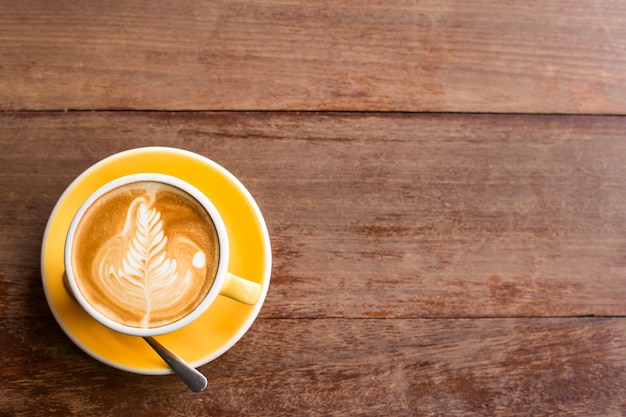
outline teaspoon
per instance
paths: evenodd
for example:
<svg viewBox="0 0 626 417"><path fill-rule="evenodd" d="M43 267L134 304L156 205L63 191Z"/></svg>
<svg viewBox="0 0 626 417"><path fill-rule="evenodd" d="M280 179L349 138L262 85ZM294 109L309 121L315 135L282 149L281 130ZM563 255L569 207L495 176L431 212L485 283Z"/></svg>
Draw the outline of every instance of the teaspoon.
<svg viewBox="0 0 626 417"><path fill-rule="evenodd" d="M207 380L205 376L174 353L162 345L155 339L152 337L144 337L144 339L167 364L193 392L201 392L207 387Z"/></svg>

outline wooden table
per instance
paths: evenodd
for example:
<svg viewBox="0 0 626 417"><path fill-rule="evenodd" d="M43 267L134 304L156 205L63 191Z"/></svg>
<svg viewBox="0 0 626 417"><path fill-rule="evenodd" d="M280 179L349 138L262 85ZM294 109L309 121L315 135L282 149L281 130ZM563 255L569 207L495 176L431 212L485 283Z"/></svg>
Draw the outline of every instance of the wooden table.
<svg viewBox="0 0 626 417"><path fill-rule="evenodd" d="M626 4L620 0L523 2L467 1L191 1L63 2L6 0L0 3L0 352L0 416L389 415L425 416L498 415L622 416L626 414ZM39 263L42 233L54 204L68 184L87 167L118 151L148 145L174 146L197 152L225 166L247 186L265 215L272 243L273 266L270 290L260 315L247 334L226 354L199 369L209 376L208 390L193 395L175 376L144 376L117 370L92 359L72 343L54 320L43 294Z"/></svg>

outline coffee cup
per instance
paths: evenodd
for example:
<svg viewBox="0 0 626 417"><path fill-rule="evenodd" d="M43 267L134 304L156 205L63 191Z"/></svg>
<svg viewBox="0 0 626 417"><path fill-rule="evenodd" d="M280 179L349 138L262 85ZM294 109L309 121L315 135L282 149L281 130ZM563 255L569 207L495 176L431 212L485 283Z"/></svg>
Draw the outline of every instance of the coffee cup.
<svg viewBox="0 0 626 417"><path fill-rule="evenodd" d="M228 272L229 254L228 234L220 213L207 196L190 184L173 176L154 173L142 173L120 177L100 187L84 201L74 216L69 228L64 248L65 283L71 295L91 317L110 329L132 336L153 336L173 332L192 322L204 313L219 295L250 305L256 304L261 296L261 285Z"/></svg>

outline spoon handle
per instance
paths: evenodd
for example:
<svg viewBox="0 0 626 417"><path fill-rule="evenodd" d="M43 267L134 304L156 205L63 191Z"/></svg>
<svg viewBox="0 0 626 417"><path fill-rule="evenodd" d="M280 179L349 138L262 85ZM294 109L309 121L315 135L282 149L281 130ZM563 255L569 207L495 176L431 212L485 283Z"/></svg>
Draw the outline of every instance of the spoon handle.
<svg viewBox="0 0 626 417"><path fill-rule="evenodd" d="M182 380L193 392L201 392L207 387L207 380L205 376L175 354L165 347L152 337L144 337L144 339L167 364Z"/></svg>

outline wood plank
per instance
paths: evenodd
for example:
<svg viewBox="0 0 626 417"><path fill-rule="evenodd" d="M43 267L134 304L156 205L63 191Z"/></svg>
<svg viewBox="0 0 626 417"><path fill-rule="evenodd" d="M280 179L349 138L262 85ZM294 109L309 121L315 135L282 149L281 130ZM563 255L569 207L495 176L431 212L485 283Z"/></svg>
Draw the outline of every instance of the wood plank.
<svg viewBox="0 0 626 417"><path fill-rule="evenodd" d="M182 147L212 158L238 176L256 198L266 218L272 239L274 259L271 288L261 316L266 318L375 317L468 317L626 315L626 144L626 119L611 117L488 116L384 114L212 113L107 113L0 113L0 228L0 317L48 316L40 291L38 256L43 227L57 198L73 178L97 160L124 149L155 144Z"/></svg>
<svg viewBox="0 0 626 417"><path fill-rule="evenodd" d="M490 416L497 415L622 416L626 411L626 319L496 319L392 320L378 319L258 320L247 335L232 349L214 362L200 368L209 378L208 390L201 394L193 394L174 376L140 376L115 370L99 363L79 351L51 320L11 318L3 320L4 336L0 341L1 355L0 413L13 416L63 416L75 414L98 416L124 415L141 416L240 415L243 410L253 410L255 415L299 415Z"/></svg>
<svg viewBox="0 0 626 417"><path fill-rule="evenodd" d="M21 110L79 109L254 110L376 110L447 112L503 112L624 114L626 110L626 4L619 0L575 0L552 2L517 2L445 0L411 1L313 1L271 0L149 2L134 0L121 3L66 1L60 4L41 0L27 2L11 0L0 3L0 109Z"/></svg>

